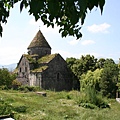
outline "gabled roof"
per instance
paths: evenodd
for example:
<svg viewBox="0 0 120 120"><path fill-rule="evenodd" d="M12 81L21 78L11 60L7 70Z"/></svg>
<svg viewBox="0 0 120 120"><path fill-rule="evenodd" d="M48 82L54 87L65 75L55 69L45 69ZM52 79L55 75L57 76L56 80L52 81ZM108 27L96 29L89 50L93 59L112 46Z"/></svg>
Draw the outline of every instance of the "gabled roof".
<svg viewBox="0 0 120 120"><path fill-rule="evenodd" d="M28 45L28 49L34 47L43 47L50 48L51 49L50 45L48 43L40 30L39 30L32 41L31 42L29 46Z"/></svg>

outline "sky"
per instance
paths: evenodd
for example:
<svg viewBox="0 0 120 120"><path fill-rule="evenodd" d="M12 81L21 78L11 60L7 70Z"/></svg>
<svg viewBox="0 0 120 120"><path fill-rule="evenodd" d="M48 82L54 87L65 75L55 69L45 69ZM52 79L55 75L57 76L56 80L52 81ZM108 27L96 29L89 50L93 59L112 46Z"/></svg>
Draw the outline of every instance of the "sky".
<svg viewBox="0 0 120 120"><path fill-rule="evenodd" d="M90 12L87 14L84 25L82 27L81 31L83 35L83 36L80 40L76 40L76 38L75 37L67 36L66 38L62 38L60 33L58 32L60 28L56 27L56 25L54 29L45 27L39 19L36 23L33 16L28 14L28 12L25 8L20 14L20 11L19 4L16 4L13 9L11 9L7 24L3 25L3 35L1 39L0 37L0 65L6 65L14 63L18 63L22 55L27 53L27 48L34 37L38 31L40 29L46 39L50 45L52 49L52 54L56 53L60 53L63 57L65 59L71 57L80 58L82 54L83 55L88 55L86 54L94 55L96 59L97 58L111 58L114 60L119 60L120 56L120 7L119 9L120 4L120 0L106 0L102 16L99 8L95 8Z"/></svg>

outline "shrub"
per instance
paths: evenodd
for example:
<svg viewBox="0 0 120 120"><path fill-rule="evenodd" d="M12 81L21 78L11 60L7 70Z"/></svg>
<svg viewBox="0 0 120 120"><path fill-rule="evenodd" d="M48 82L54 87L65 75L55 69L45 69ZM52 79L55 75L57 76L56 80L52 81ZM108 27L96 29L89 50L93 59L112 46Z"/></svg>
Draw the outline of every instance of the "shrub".
<svg viewBox="0 0 120 120"><path fill-rule="evenodd" d="M16 90L21 86L21 83L16 79L12 81L12 87L15 91Z"/></svg>
<svg viewBox="0 0 120 120"><path fill-rule="evenodd" d="M29 90L27 91L36 91L36 87L32 86L27 86L25 87Z"/></svg>
<svg viewBox="0 0 120 120"><path fill-rule="evenodd" d="M88 108L93 109L97 107L96 105L89 103L82 103L78 105L81 106L85 108Z"/></svg>
<svg viewBox="0 0 120 120"><path fill-rule="evenodd" d="M8 90L8 87L6 85L2 85L1 87L0 85L0 90Z"/></svg>
<svg viewBox="0 0 120 120"><path fill-rule="evenodd" d="M66 98L67 96L67 99L71 99L71 96L67 94Z"/></svg>
<svg viewBox="0 0 120 120"><path fill-rule="evenodd" d="M30 92L28 91L33 92L31 91L35 92L37 89L37 87L33 86L20 86L18 89L18 90L26 92Z"/></svg>
<svg viewBox="0 0 120 120"><path fill-rule="evenodd" d="M109 106L107 102L105 102L105 101L102 96L102 95L96 92L94 88L88 87L84 92L83 94L82 92L82 95L79 100L79 105L83 107L90 108L92 109L96 107L94 106L101 108L109 108Z"/></svg>
<svg viewBox="0 0 120 120"><path fill-rule="evenodd" d="M28 92L28 88L27 90L26 86L20 86L18 89L18 90L26 92Z"/></svg>
<svg viewBox="0 0 120 120"><path fill-rule="evenodd" d="M18 107L14 107L14 111L21 113L25 113L27 109L27 107L25 106L16 106Z"/></svg>
<svg viewBox="0 0 120 120"><path fill-rule="evenodd" d="M11 114L13 110L13 107L9 102L5 101L1 98L0 101L0 115L2 115Z"/></svg>

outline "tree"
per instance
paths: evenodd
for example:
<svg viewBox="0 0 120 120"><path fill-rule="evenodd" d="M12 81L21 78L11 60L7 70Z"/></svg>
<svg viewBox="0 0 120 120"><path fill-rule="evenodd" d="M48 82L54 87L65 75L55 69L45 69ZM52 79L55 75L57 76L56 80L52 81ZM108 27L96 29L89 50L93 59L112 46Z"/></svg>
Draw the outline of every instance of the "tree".
<svg viewBox="0 0 120 120"><path fill-rule="evenodd" d="M100 90L103 95L104 96L111 97L115 97L117 88L118 75L119 71L117 63L116 65L115 62L111 59L106 59L105 63L104 64L102 73L100 83Z"/></svg>
<svg viewBox="0 0 120 120"><path fill-rule="evenodd" d="M92 72L92 71L89 70L86 74L82 74L80 81L80 86L81 84L80 88L82 92L83 91L87 89L88 88L93 88L97 91L100 91L100 87L99 86L101 78L101 76L103 69L96 69L96 70Z"/></svg>
<svg viewBox="0 0 120 120"><path fill-rule="evenodd" d="M83 56L83 55L79 58L81 59L69 58L66 59L67 63L68 66L77 78L80 79L80 78L83 73L88 73L86 72L90 70L93 71L97 68L96 67L97 59L92 55L93 56L89 55Z"/></svg>
<svg viewBox="0 0 120 120"><path fill-rule="evenodd" d="M4 86L8 87L8 88L12 86L12 82L16 77L16 75L12 73L11 73L7 70L9 69L4 68L0 69L0 86Z"/></svg>
<svg viewBox="0 0 120 120"><path fill-rule="evenodd" d="M104 58L100 58L97 62L96 67L99 68L103 68L105 61L105 59Z"/></svg>
<svg viewBox="0 0 120 120"><path fill-rule="evenodd" d="M75 64L76 58L70 57L72 58L67 58L66 60L68 68L70 69L71 77L73 81L73 89L78 90L80 90L80 83L78 77L74 74L72 70L72 66Z"/></svg>
<svg viewBox="0 0 120 120"><path fill-rule="evenodd" d="M88 73L86 72L90 70L93 71L96 69L96 65L97 59L92 55L93 56L89 55L83 56L82 54L81 58L76 60L74 65L73 65L72 69L75 75L79 78L80 78L80 76L84 73Z"/></svg>
<svg viewBox="0 0 120 120"><path fill-rule="evenodd" d="M60 33L62 34L62 37L66 37L67 35L76 36L77 40L78 39L83 36L82 35L80 31L86 17L86 15L89 9L90 11L95 7L99 7L102 15L103 8L105 3L105 0L1 0L0 3L0 34L2 37L2 23L6 23L7 21L8 16L9 18L10 9L14 7L14 4L20 2L20 10L21 12L23 8L28 8L28 12L29 14L34 16L36 21L39 19L41 19L43 23L47 25L47 27L52 26L54 29L54 26L55 24L60 27L59 32Z"/></svg>
<svg viewBox="0 0 120 120"><path fill-rule="evenodd" d="M67 65L71 70L74 63L75 65L76 58L70 57L72 58L68 58L66 59Z"/></svg>

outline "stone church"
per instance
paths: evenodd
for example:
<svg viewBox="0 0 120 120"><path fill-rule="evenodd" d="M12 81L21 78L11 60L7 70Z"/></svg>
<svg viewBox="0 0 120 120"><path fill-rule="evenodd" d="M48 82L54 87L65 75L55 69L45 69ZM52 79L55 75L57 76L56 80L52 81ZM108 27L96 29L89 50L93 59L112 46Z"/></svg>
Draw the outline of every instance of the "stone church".
<svg viewBox="0 0 120 120"><path fill-rule="evenodd" d="M34 86L38 86L43 89L47 89L59 91L64 90L70 90L72 89L72 85L73 83L70 76L70 72L68 68L67 69L67 64L60 54L51 54L51 48L50 46L43 35L40 30L39 30L31 42L27 49L28 49L28 54L23 54L20 59L17 66L18 70L18 74L17 79L24 85Z"/></svg>

